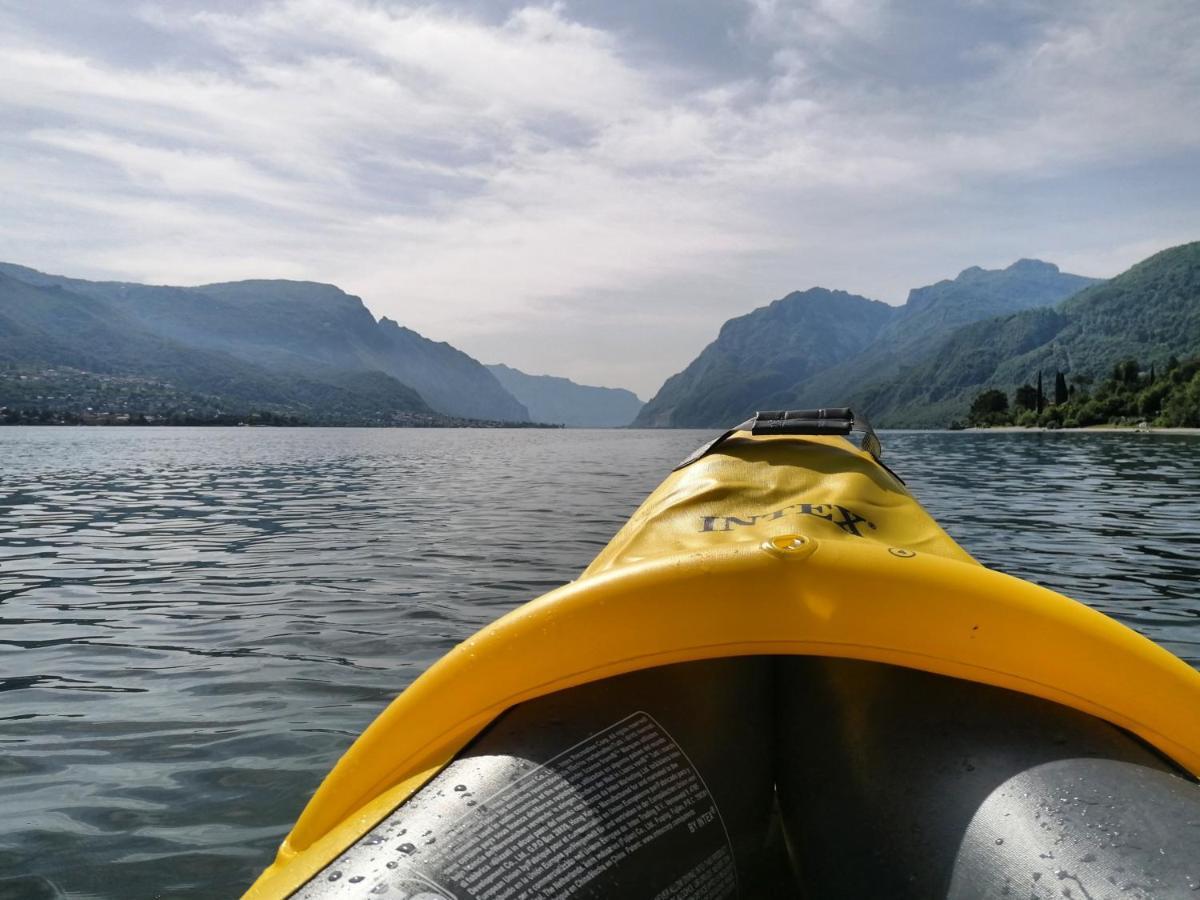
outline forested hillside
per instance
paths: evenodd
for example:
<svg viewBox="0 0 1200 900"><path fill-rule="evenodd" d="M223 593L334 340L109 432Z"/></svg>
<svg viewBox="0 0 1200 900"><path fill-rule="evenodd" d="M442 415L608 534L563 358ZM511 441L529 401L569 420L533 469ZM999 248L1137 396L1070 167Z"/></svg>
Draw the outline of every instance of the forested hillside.
<svg viewBox="0 0 1200 900"><path fill-rule="evenodd" d="M1025 258L1000 271L969 267L954 278L912 290L904 306L894 307L846 293L815 290L795 294L725 324L719 337L683 372L669 379L636 420L639 425L717 427L743 420L757 409L843 405L853 397L860 407L872 405L874 386L896 380L922 361L961 326L1001 314L1048 307L1095 283L1095 279L1060 272L1053 264Z"/></svg>
<svg viewBox="0 0 1200 900"><path fill-rule="evenodd" d="M244 415L253 412L329 424L432 424L450 417L524 422L529 414L481 363L447 344L432 341L387 319L377 322L360 300L331 285L307 282L255 280L183 288L73 279L0 263L0 405L79 411L102 407L160 416L172 413L202 419L224 414Z"/></svg>
<svg viewBox="0 0 1200 900"><path fill-rule="evenodd" d="M1067 379L1101 382L1119 364L1132 358L1148 371L1165 372L1170 358L1187 359L1200 353L1200 242L1165 250L1141 262L1109 282L1089 287L1051 310L1035 310L977 323L954 332L898 379L876 385L850 398L851 402L871 411L881 423L899 426L939 426L966 415L974 397L983 389L996 389L1008 393L1042 373L1048 378L1061 371Z"/></svg>

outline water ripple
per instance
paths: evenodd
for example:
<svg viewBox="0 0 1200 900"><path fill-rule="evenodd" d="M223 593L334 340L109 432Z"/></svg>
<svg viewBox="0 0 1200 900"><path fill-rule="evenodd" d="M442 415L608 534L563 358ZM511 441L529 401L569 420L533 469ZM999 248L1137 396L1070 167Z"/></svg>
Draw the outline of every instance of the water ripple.
<svg viewBox="0 0 1200 900"><path fill-rule="evenodd" d="M0 826L0 872L44 878L77 897L233 896L255 877L327 768L388 700L442 653L499 613L575 577L671 466L705 437L699 432L460 431L0 428L0 778L7 814ZM1200 664L1200 537L1200 440L1140 435L887 434L889 460L948 531L983 563L1078 597L1162 642L1193 664Z"/></svg>

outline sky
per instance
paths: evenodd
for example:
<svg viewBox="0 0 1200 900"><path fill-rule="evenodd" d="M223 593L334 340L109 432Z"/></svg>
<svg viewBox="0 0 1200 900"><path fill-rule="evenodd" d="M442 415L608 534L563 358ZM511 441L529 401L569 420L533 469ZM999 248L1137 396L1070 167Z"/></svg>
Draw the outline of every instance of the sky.
<svg viewBox="0 0 1200 900"><path fill-rule="evenodd" d="M181 284L274 276L335 283L384 315L483 360L635 391L645 400L714 338L722 322L793 291L821 285L900 304L911 288L953 276L968 266L1003 267L1022 257L1044 258L1078 274L1109 277L1159 249L1200 238L1200 4L1194 0L924 0L567 0L549 4L448 0L415 4L377 0L0 0L0 259L76 277Z"/></svg>

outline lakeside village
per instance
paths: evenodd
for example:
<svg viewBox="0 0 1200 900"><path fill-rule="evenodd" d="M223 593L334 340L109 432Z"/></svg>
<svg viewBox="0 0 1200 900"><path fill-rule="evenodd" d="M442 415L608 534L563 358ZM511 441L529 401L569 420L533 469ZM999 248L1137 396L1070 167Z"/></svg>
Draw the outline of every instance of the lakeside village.
<svg viewBox="0 0 1200 900"><path fill-rule="evenodd" d="M1144 425L1156 427L1200 427L1200 356L1181 362L1172 355L1161 373L1152 365L1144 371L1136 359L1127 359L1115 365L1109 378L1098 383L1090 376L1055 373L1052 399L1044 391L1042 373L1038 371L1036 384L1023 384L1015 390L1011 403L1007 394L999 389L987 389L974 398L965 424L956 420L949 425L952 430L967 427L1004 427L1079 428L1098 425Z"/></svg>
<svg viewBox="0 0 1200 900"><path fill-rule="evenodd" d="M175 426L242 426L315 427L326 426L477 428L561 428L559 424L496 421L446 416L438 413L382 410L375 414L342 415L335 411L324 414L301 414L285 409L256 409L228 410L220 400L178 390L168 382L145 377L91 372L61 366L21 372L0 370L0 393L8 405L0 405L0 425Z"/></svg>
<svg viewBox="0 0 1200 900"><path fill-rule="evenodd" d="M0 406L0 425L167 426L318 427L338 427L348 424L337 420L314 420L284 413L257 411L246 413L230 413L218 411L174 410L161 415L87 409L77 411L44 408L13 408ZM560 424L480 420L414 413L390 413L387 418L349 423L356 427L468 428L505 428L559 429L565 427Z"/></svg>

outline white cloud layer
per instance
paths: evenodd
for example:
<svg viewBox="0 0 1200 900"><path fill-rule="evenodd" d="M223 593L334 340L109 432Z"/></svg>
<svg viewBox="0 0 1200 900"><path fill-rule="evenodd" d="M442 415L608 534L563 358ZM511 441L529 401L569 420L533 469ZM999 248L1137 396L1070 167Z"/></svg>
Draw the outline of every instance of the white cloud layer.
<svg viewBox="0 0 1200 900"><path fill-rule="evenodd" d="M900 302L908 289L973 265L1004 265L1019 256L1040 255L1089 274L1112 275L1148 251L1200 236L1200 7L1190 0L1148 0L1139 4L952 2L920 14L885 0L749 0L721 11L729 53L743 55L739 71L700 64L673 41L632 18L621 28L595 25L585 6L549 5L495 9L337 0L200 5L176 1L107 11L130 38L116 44L81 11L75 30L0 4L0 178L6 186L0 225L0 258L68 274L179 283L275 276L331 281L363 297L372 309L486 359L649 392L696 354L722 321L791 290L822 284Z"/></svg>

